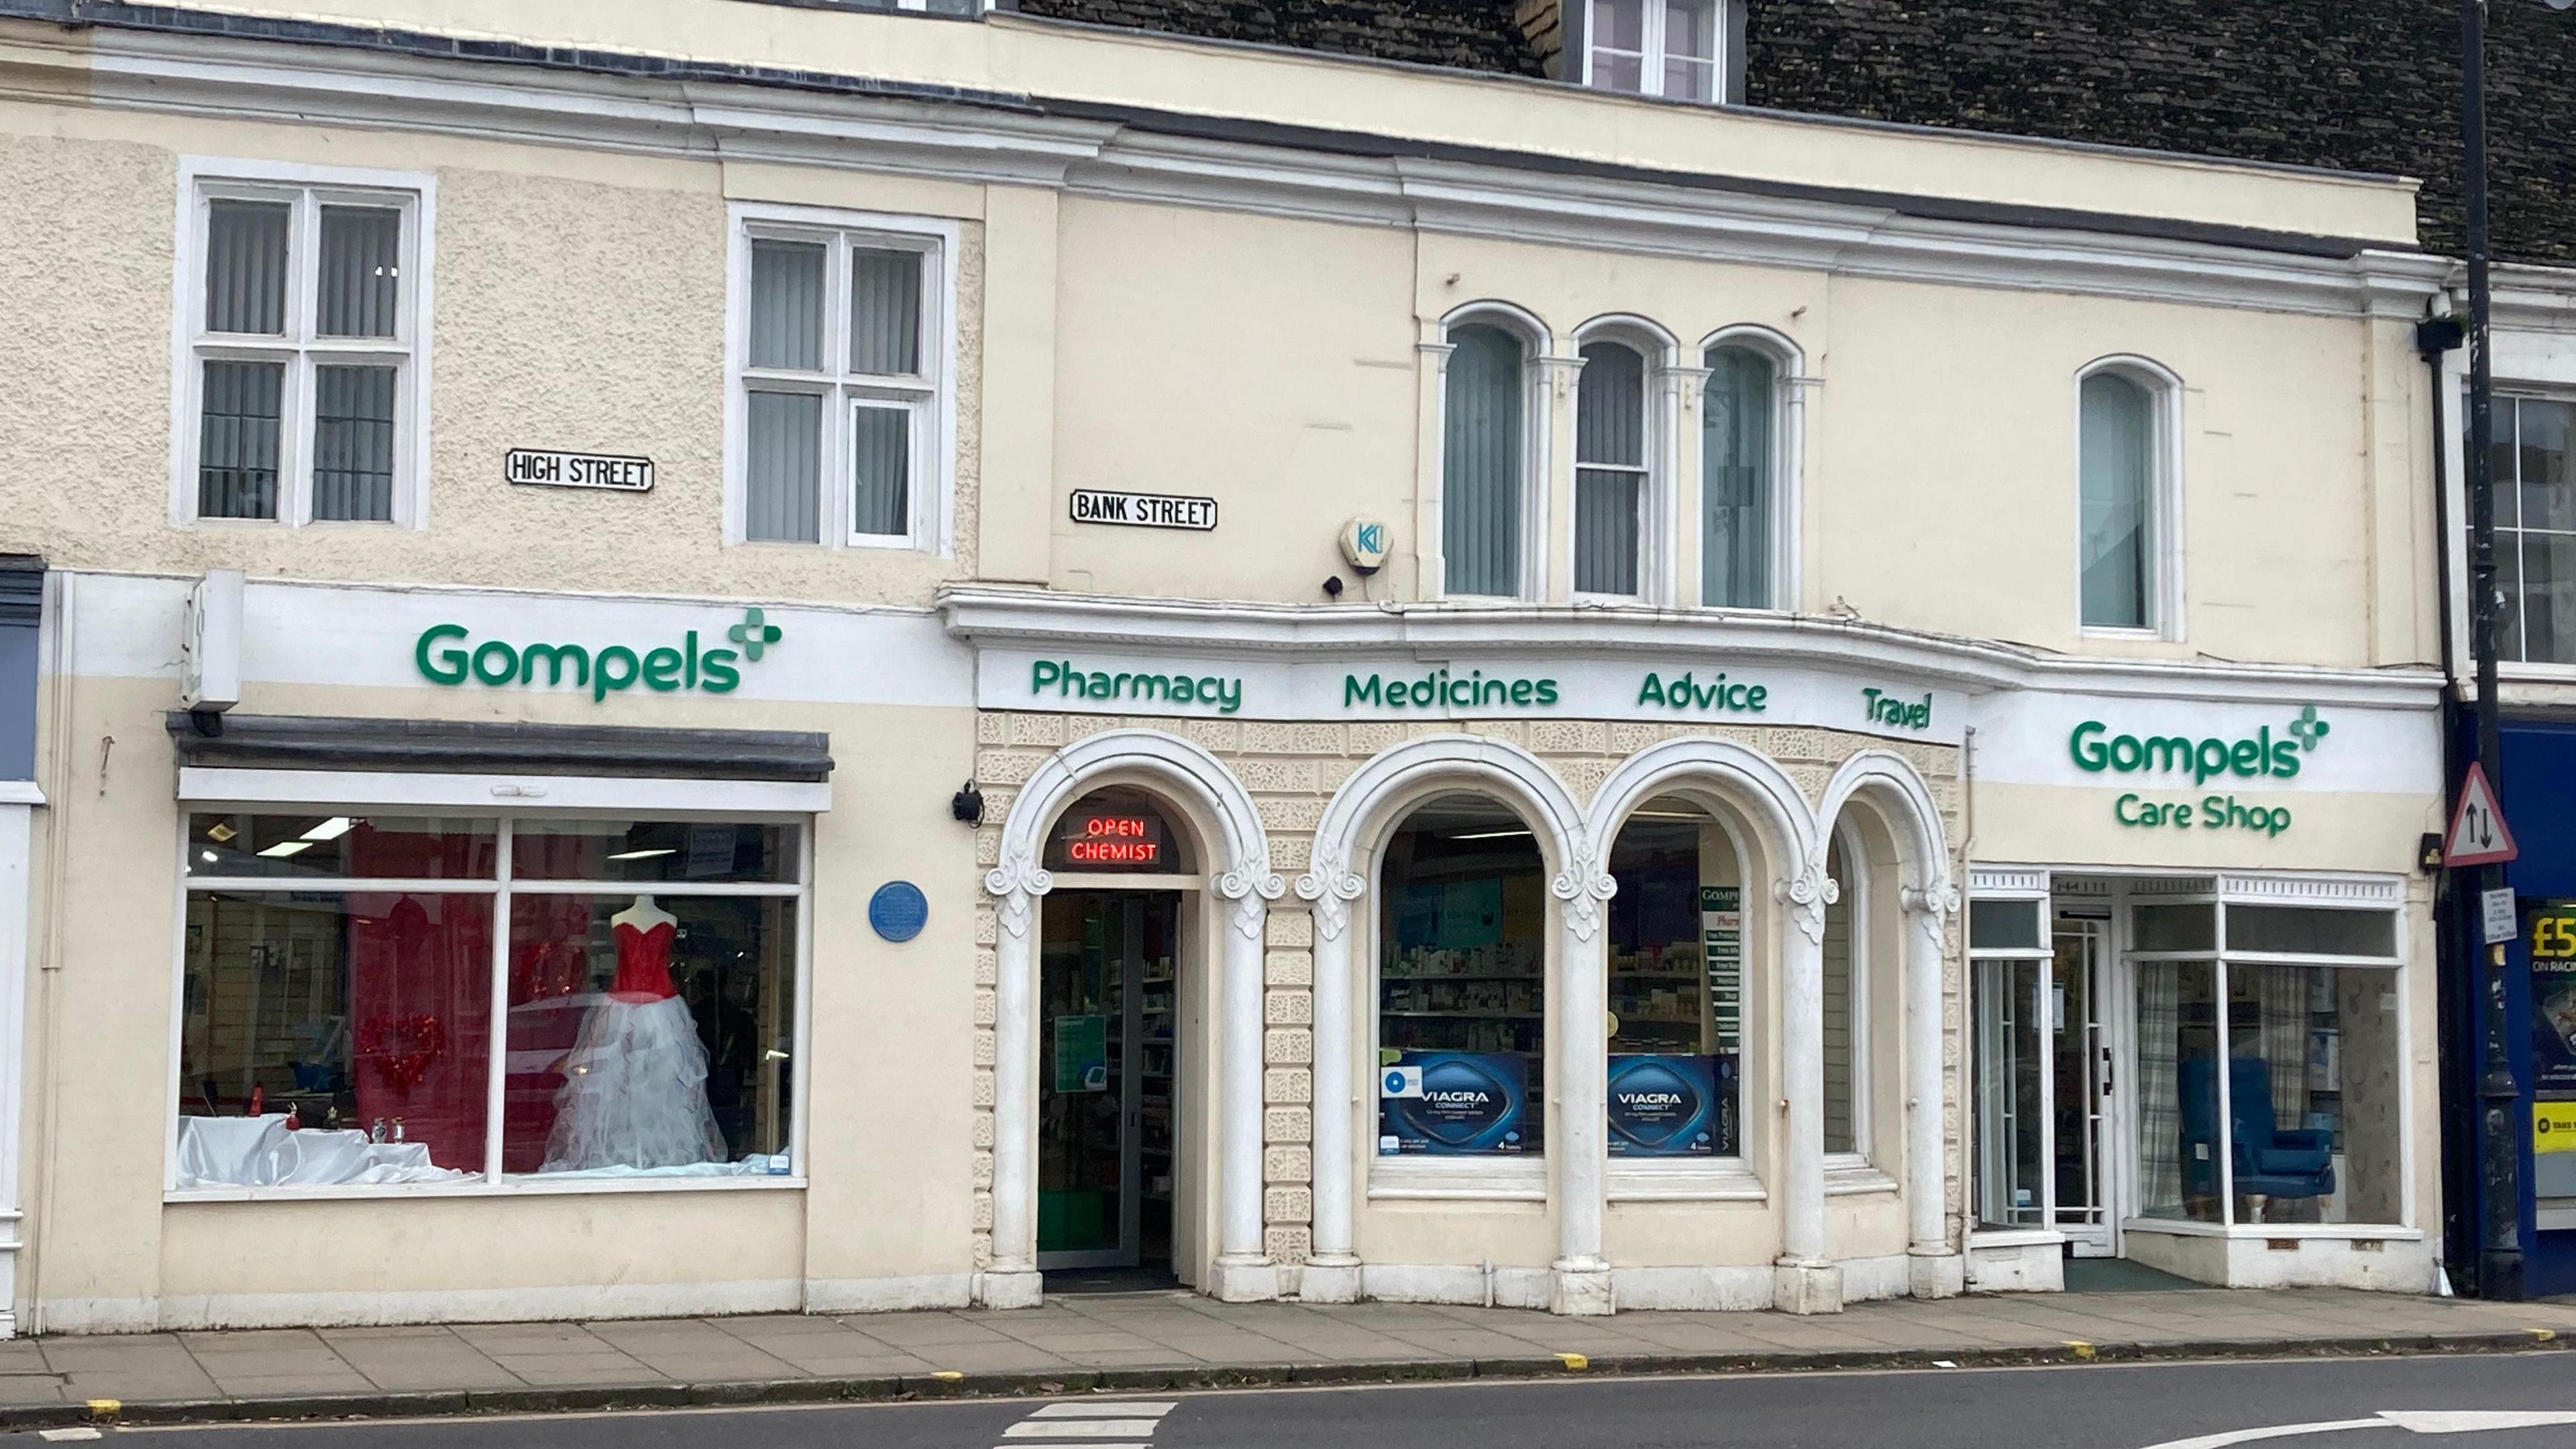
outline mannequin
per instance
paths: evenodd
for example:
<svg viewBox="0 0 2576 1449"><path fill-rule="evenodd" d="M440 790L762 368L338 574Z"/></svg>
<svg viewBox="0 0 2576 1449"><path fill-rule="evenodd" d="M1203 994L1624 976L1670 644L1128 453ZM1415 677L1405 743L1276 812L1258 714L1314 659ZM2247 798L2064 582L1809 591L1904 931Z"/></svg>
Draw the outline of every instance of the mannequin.
<svg viewBox="0 0 2576 1449"><path fill-rule="evenodd" d="M706 1098L707 1058L694 1018L672 982L669 966L678 920L641 893L630 906L609 918L619 966L610 988L588 1008L575 1046L561 1064L565 1079L555 1098L556 1113L541 1172L671 1168L726 1160L726 1146Z"/></svg>

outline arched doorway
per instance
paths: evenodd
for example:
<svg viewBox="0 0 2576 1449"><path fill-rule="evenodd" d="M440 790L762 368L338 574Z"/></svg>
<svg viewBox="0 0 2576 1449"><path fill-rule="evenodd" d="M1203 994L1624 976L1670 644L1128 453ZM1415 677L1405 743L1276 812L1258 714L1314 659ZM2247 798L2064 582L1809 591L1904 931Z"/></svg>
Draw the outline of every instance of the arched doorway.
<svg viewBox="0 0 2576 1449"><path fill-rule="evenodd" d="M1184 1151L1183 1121L1204 1115L1204 1095L1182 1063L1190 1025L1205 1015L1198 971L1185 972L1185 906L1201 885L1195 846L1174 813L1144 789L1111 785L1073 801L1047 834L1043 863L1055 880L1041 907L1037 989L1038 1109L1036 1126L1037 1264L1055 1290L1177 1282L1176 1267L1196 1261L1195 1224L1180 1204L1199 1199L1201 1157Z"/></svg>

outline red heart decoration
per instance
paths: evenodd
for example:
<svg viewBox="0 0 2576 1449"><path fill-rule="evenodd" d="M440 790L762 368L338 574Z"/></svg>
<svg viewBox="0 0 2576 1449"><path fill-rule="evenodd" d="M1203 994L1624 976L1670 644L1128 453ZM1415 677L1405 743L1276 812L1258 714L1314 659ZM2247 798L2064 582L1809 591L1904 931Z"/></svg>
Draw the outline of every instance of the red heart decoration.
<svg viewBox="0 0 2576 1449"><path fill-rule="evenodd" d="M381 1079L395 1091L407 1091L420 1082L432 1064L443 1054L446 1045L443 1025L436 1015L396 1016L388 1013L376 1016L359 1025L355 1042L361 1059L372 1059Z"/></svg>

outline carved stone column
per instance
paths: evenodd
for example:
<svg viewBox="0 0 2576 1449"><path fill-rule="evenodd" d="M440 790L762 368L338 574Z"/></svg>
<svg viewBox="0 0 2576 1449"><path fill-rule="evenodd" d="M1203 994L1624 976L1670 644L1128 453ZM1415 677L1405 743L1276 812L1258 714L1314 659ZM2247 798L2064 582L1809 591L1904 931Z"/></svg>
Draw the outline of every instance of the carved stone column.
<svg viewBox="0 0 2576 1449"><path fill-rule="evenodd" d="M1573 1315L1599 1315L1614 1312L1615 1297L1608 1263L1602 1254L1606 1178L1607 970L1603 904L1616 892L1616 881L1601 868L1601 849L1579 837L1550 889L1561 904L1558 1032L1548 1076L1558 1110L1550 1153L1556 1164L1560 1249L1553 1267L1552 1312Z"/></svg>
<svg viewBox="0 0 2576 1449"><path fill-rule="evenodd" d="M1907 1113L1904 1144L1909 1233L1909 1291L1914 1297L1951 1297L1964 1290L1964 1259L1948 1245L1946 1224L1945 1119L1943 1050L1944 956L1949 922L1960 910L1960 895L1945 876L1935 876L1920 887L1907 886L1899 894L1905 913L1903 978L1905 1034L1903 1043Z"/></svg>
<svg viewBox="0 0 2576 1449"><path fill-rule="evenodd" d="M1791 1313L1837 1313L1841 1306L1841 1271L1827 1256L1824 1204L1823 943L1825 908L1840 897L1820 855L1803 863L1797 875L1774 882L1774 895L1787 909L1787 928L1780 933L1783 947L1782 1075L1787 1114L1782 1192L1783 1251L1775 1268L1775 1307Z"/></svg>
<svg viewBox="0 0 2576 1449"><path fill-rule="evenodd" d="M976 1300L988 1307L1035 1307L1042 1301L1042 1280L1036 1264L1035 1181L1036 1064L1036 993L1039 962L1037 919L1040 899L1052 888L1052 876L1025 854L1007 858L988 873L984 886L995 897L998 916L994 1087L994 1175L992 1191L992 1262L979 1277Z"/></svg>
<svg viewBox="0 0 2576 1449"><path fill-rule="evenodd" d="M1319 843L1309 870L1295 882L1297 896L1310 903L1313 921L1313 1048L1312 1130L1313 1248L1299 1287L1300 1299L1309 1302L1355 1302L1359 1295L1360 1261L1355 1254L1353 1118L1361 1107L1350 1051L1355 1028L1351 930L1353 907L1365 895L1365 882L1349 870L1338 846Z"/></svg>
<svg viewBox="0 0 2576 1449"><path fill-rule="evenodd" d="M1214 877L1210 882L1223 922L1218 1005L1220 1016L1220 1078L1219 1247L1209 1291L1223 1302L1259 1301L1279 1297L1278 1276L1264 1249L1262 1184L1263 974L1267 905L1285 892L1281 877L1271 871L1264 853Z"/></svg>

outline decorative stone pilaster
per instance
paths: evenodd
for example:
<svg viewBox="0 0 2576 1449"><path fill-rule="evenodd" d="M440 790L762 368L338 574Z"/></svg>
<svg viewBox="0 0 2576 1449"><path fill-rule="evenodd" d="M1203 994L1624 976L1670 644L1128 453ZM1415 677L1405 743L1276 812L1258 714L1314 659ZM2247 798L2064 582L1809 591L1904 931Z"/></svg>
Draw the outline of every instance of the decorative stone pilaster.
<svg viewBox="0 0 2576 1449"><path fill-rule="evenodd" d="M1905 914L1903 969L1905 1082L1907 1103L1904 1186L1908 1210L1909 1291L1915 1297L1938 1298L1959 1294L1964 1288L1964 1257L1950 1248L1946 1224L1945 1123L1944 1083L1948 1080L1942 1050L1945 1007L1944 959L1950 923L1961 910L1960 893L1945 875L1933 875L1919 885L1904 886L1898 895Z"/></svg>

